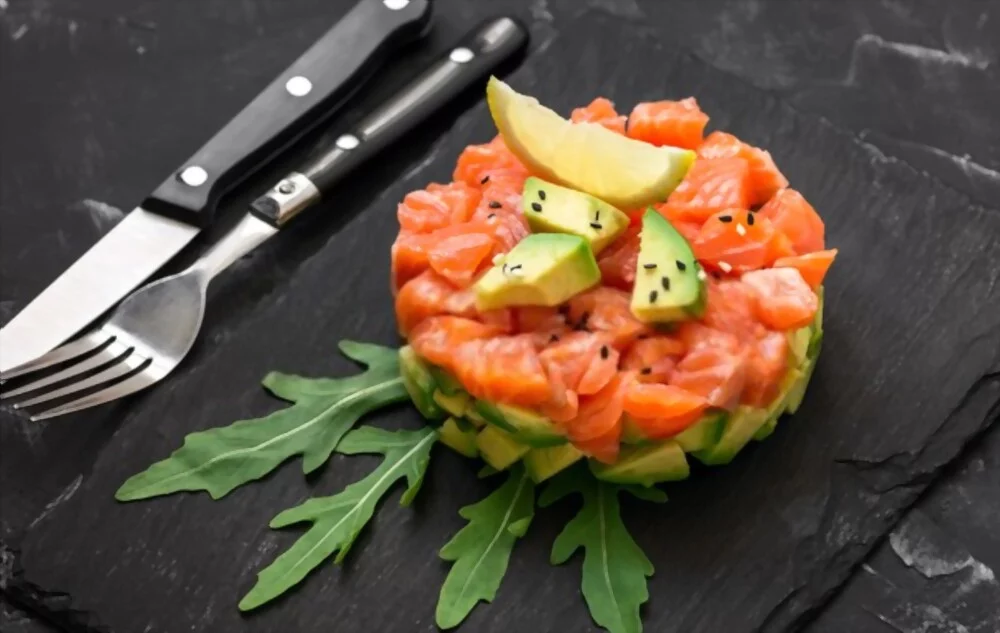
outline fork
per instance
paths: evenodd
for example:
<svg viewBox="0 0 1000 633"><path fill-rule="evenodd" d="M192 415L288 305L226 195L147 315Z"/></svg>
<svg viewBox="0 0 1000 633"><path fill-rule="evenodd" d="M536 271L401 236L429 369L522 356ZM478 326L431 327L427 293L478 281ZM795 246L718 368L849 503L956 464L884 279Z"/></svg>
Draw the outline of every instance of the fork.
<svg viewBox="0 0 1000 633"><path fill-rule="evenodd" d="M196 342L205 311L208 284L230 265L277 233L288 221L316 203L349 173L476 82L482 80L501 62L521 49L527 41L526 30L512 18L497 18L479 26L427 70L329 146L317 148L314 158L278 182L273 188L252 203L249 211L235 226L188 269L146 285L127 297L103 324L83 336L0 376L4 382L12 378L31 379L36 372L68 365L1 394L2 399L17 399L14 409L42 407L30 419L41 420L67 414L122 398L159 382L178 366Z"/></svg>

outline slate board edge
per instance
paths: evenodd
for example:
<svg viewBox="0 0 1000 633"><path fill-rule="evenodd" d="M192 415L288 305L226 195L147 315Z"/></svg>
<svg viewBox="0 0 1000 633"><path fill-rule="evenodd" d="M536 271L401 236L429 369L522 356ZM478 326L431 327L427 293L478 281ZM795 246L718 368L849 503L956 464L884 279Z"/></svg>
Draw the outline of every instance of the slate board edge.
<svg viewBox="0 0 1000 633"><path fill-rule="evenodd" d="M1000 397L993 402L983 421L977 424L974 432L933 452L930 458L922 459L930 451L922 450L910 464L918 475L909 481L901 481L889 486L894 490L900 490L905 501L895 512L879 517L866 516L877 530L870 533L865 541L840 550L821 581L810 587L807 582L791 592L775 606L757 631L780 631L799 630L817 614L849 577L851 572L933 484L945 467L959 457L966 448L972 446L994 422L1000 421ZM13 566L6 584L0 591L11 603L66 631L90 633L116 633L101 623L99 615L90 610L73 607L73 596L63 591L44 588L32 583L20 563L19 549L0 542L0 554L13 560L4 564ZM981 204L965 192L952 186L934 175L915 167L903 159L883 152L875 143L865 140L850 130L837 125L825 117L803 111L772 91L765 90L726 70L718 67L686 47L679 46L679 58L686 56L757 92L767 93L769 97L802 118L827 128L834 134L847 138L851 143L884 163L900 166L917 178L925 178L965 199L969 208L999 214L1000 210ZM989 386L1000 387L1000 366L977 381L967 392L962 401L963 406ZM943 430L961 409L961 405L938 427ZM249 324L241 324L232 334L237 334ZM859 531L865 531L869 524L861 524ZM930 447L936 433L924 448ZM849 469L858 465L844 463Z"/></svg>

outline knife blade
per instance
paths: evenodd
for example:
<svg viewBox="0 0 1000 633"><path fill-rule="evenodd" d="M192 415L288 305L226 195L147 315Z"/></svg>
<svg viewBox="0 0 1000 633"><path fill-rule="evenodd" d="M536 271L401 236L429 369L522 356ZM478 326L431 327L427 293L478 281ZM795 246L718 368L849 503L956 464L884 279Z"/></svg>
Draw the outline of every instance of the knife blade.
<svg viewBox="0 0 1000 633"><path fill-rule="evenodd" d="M431 0L362 0L157 188L154 192L0 330L0 378L66 341L114 305L183 249L202 229L212 223L219 199L327 118L394 51L422 34L430 18Z"/></svg>

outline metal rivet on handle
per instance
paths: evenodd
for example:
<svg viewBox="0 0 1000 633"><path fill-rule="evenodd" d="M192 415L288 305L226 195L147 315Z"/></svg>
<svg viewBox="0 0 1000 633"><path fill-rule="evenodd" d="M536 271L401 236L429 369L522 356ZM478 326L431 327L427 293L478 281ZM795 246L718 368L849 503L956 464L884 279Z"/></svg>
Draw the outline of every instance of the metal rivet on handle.
<svg viewBox="0 0 1000 633"><path fill-rule="evenodd" d="M286 89L292 96L299 97L305 96L311 92L312 88L312 83L308 78L301 76L295 76L288 80L286 84Z"/></svg>
<svg viewBox="0 0 1000 633"><path fill-rule="evenodd" d="M355 136L351 134L345 134L336 139L336 146L341 149L347 151L357 148L360 144L360 140Z"/></svg>
<svg viewBox="0 0 1000 633"><path fill-rule="evenodd" d="M185 168L180 174L181 181L191 187L197 187L205 183L208 178L208 174L204 168L195 165Z"/></svg>
<svg viewBox="0 0 1000 633"><path fill-rule="evenodd" d="M465 47L458 47L451 51L449 57L452 62L463 64L469 62L475 57L475 54L469 49Z"/></svg>
<svg viewBox="0 0 1000 633"><path fill-rule="evenodd" d="M285 195L293 193L295 190L295 185L292 181L285 180L280 183L277 187L278 192Z"/></svg>
<svg viewBox="0 0 1000 633"><path fill-rule="evenodd" d="M409 4L409 0L383 0L384 5L391 10L401 10L405 8Z"/></svg>

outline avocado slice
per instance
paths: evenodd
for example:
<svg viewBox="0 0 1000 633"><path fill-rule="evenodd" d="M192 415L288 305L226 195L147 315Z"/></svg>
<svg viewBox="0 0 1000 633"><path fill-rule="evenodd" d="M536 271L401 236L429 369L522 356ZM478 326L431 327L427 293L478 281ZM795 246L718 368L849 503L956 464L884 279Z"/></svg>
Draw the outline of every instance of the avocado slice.
<svg viewBox="0 0 1000 633"><path fill-rule="evenodd" d="M707 465L717 465L728 464L736 455L753 437L758 430L765 425L770 417L768 409L745 406L741 406L733 413L729 417L722 437L716 445L708 449L692 453L695 458Z"/></svg>
<svg viewBox="0 0 1000 633"><path fill-rule="evenodd" d="M479 452L476 441L477 435L475 428L468 425L453 417L449 417L444 423L439 430L439 441L462 455L470 458L474 458L478 456Z"/></svg>
<svg viewBox="0 0 1000 633"><path fill-rule="evenodd" d="M689 428L672 438L681 446L684 451L690 453L707 449L715 445L721 438L725 429L728 412L721 410L714 410L706 413L702 418Z"/></svg>
<svg viewBox="0 0 1000 633"><path fill-rule="evenodd" d="M584 457L583 453L571 444L565 444L560 446L532 449L522 458L527 471L535 483L540 483L559 473Z"/></svg>
<svg viewBox="0 0 1000 633"><path fill-rule="evenodd" d="M591 195L551 183L535 177L529 177L525 183L522 199L523 213L533 233L564 233L580 236L588 242L595 255L609 245L629 227L630 220L627 215L615 207Z"/></svg>
<svg viewBox="0 0 1000 633"><path fill-rule="evenodd" d="M616 463L609 465L590 460L590 469L598 479L614 483L627 484L636 484L648 487L661 482L683 480L689 476L689 467L683 450L679 444L671 439L660 443L644 446L633 446L623 448Z"/></svg>
<svg viewBox="0 0 1000 633"><path fill-rule="evenodd" d="M444 370L436 366L428 364L428 369L436 383L437 387L444 395L451 396L461 393L465 393L464 387L459 381Z"/></svg>
<svg viewBox="0 0 1000 633"><path fill-rule="evenodd" d="M513 436L497 427L489 425L480 431L476 437L476 445L481 456L487 464L499 471L505 470L519 460L529 451L530 447L516 440Z"/></svg>
<svg viewBox="0 0 1000 633"><path fill-rule="evenodd" d="M636 277L631 304L631 312L640 320L647 323L666 323L699 317L704 311L706 296L704 280L705 275L696 259L688 242L668 221L654 209L650 208L645 212L640 237L640 250L637 264Z"/></svg>
<svg viewBox="0 0 1000 633"><path fill-rule="evenodd" d="M798 329L788 333L787 336L789 347L789 363L794 367L798 367L806 360L813 335L813 327L810 325Z"/></svg>
<svg viewBox="0 0 1000 633"><path fill-rule="evenodd" d="M648 438L638 426L633 418L624 413L623 418L621 438L621 443L639 446L654 444L657 442Z"/></svg>
<svg viewBox="0 0 1000 633"><path fill-rule="evenodd" d="M803 366L799 369L800 377L787 396L786 405L788 414L796 414L802 403L809 384L815 370L818 359L818 350L817 355L807 360Z"/></svg>
<svg viewBox="0 0 1000 633"><path fill-rule="evenodd" d="M520 442L534 448L542 448L560 445L568 443L564 430L542 415L520 407L478 400L474 406L476 411L489 423L509 433Z"/></svg>
<svg viewBox="0 0 1000 633"><path fill-rule="evenodd" d="M429 366L423 361L411 347L407 345L399 349L399 356L401 375L404 386L418 411L427 419L432 421L441 420L446 416L445 412L435 401L433 397L436 388L436 384L429 370Z"/></svg>
<svg viewBox="0 0 1000 633"><path fill-rule="evenodd" d="M471 397L465 392L459 392L453 395L447 395L439 388L433 392L433 399L436 404L452 416L463 417L471 404Z"/></svg>
<svg viewBox="0 0 1000 633"><path fill-rule="evenodd" d="M513 306L556 306L599 283L601 276L595 257L587 241L580 236L554 233L528 235L487 272L474 286L477 307L481 312Z"/></svg>

